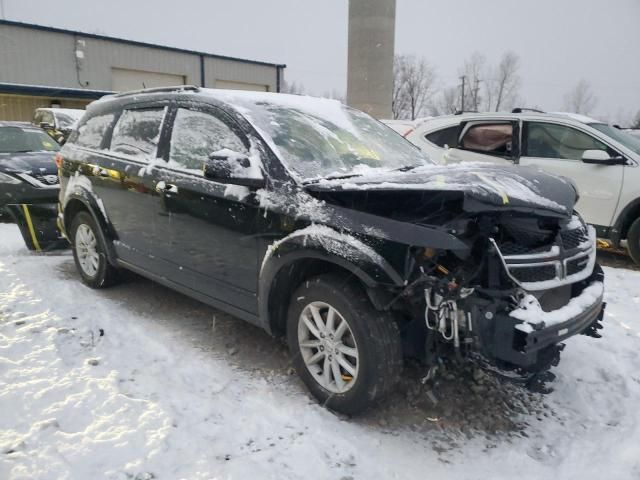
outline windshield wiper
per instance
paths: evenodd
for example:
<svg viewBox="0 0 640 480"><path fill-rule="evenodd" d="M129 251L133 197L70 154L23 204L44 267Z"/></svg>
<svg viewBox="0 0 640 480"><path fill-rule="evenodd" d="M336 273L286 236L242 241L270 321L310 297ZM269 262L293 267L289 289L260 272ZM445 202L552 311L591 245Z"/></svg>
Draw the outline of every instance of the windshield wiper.
<svg viewBox="0 0 640 480"><path fill-rule="evenodd" d="M399 171L404 172L412 170L422 166L424 165L418 164L414 164L416 165L411 165L403 166L396 168L395 168L390 171Z"/></svg>
<svg viewBox="0 0 640 480"><path fill-rule="evenodd" d="M351 173L349 174L339 175L320 177L309 179L303 181L303 184L308 184L317 183L323 180L326 180L345 179L364 175L360 173Z"/></svg>

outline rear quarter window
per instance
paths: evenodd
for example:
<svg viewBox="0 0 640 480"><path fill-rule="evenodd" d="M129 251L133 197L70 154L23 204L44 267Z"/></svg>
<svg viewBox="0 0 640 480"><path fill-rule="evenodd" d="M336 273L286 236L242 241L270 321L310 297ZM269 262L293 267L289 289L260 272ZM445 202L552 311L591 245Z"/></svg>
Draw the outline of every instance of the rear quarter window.
<svg viewBox="0 0 640 480"><path fill-rule="evenodd" d="M98 149L101 147L104 136L107 130L114 120L114 114L106 114L92 117L79 127L70 140L70 143L89 148Z"/></svg>
<svg viewBox="0 0 640 480"><path fill-rule="evenodd" d="M450 148L456 148L458 141L458 132L459 126L455 125L450 127L449 127L432 132L425 135L425 137L430 143L434 144L439 147L444 148L446 145Z"/></svg>

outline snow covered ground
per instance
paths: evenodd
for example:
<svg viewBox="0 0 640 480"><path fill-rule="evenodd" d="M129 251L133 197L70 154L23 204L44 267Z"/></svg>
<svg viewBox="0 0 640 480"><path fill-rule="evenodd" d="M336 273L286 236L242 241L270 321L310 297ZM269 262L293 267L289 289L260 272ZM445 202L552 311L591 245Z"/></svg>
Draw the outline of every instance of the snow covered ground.
<svg viewBox="0 0 640 480"><path fill-rule="evenodd" d="M289 479L401 479L424 478L469 479L569 479L640 479L640 272L606 267L608 308L602 340L579 336L568 341L551 395L528 394L510 385L447 375L432 402L413 373L409 370L396 395L375 411L354 419L337 416L314 404L290 368L285 346L255 328L139 277L108 290L93 291L80 284L69 252L35 256L25 249L15 225L0 225L0 479Z"/></svg>

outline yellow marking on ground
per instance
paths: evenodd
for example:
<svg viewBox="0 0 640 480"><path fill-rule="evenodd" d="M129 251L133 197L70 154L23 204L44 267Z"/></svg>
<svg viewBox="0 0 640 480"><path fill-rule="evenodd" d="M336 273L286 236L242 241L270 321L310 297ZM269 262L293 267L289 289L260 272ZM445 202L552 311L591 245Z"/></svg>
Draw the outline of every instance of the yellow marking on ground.
<svg viewBox="0 0 640 480"><path fill-rule="evenodd" d="M40 251L42 250L38 241L29 210L27 204L22 204L23 211L25 216L28 228L36 251Z"/></svg>

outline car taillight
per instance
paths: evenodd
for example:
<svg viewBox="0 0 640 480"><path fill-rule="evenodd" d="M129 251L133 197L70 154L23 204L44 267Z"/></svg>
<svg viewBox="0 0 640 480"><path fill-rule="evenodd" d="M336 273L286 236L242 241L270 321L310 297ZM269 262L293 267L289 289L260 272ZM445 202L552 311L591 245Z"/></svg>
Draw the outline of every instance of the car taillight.
<svg viewBox="0 0 640 480"><path fill-rule="evenodd" d="M55 162L58 169L60 169L62 165L63 159L62 155L59 153L57 153L55 157Z"/></svg>

